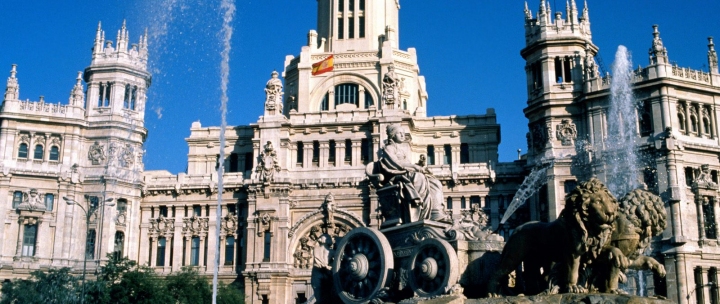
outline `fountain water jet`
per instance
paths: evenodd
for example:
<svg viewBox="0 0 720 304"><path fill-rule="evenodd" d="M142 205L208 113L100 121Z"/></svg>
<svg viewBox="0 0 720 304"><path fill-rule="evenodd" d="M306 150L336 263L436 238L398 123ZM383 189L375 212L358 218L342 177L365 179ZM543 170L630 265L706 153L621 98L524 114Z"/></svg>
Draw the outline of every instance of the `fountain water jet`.
<svg viewBox="0 0 720 304"><path fill-rule="evenodd" d="M223 181L225 150L226 143L225 130L227 126L226 115L227 117L227 107L228 97L227 93L229 78L229 56L231 48L231 40L233 32L232 22L236 8L233 0L223 0L221 4L221 8L224 12L223 19L223 24L221 36L223 43L223 49L221 53L221 108L221 124L219 137L220 141L219 150L218 183L218 187L216 215L216 244L214 260L213 285L212 303L215 304L217 300L218 274L220 259L220 238L222 207Z"/></svg>
<svg viewBox="0 0 720 304"><path fill-rule="evenodd" d="M625 46L618 47L612 68L613 72L610 91L611 95L607 119L608 133L602 156L605 172L605 184L616 197L620 197L626 193L641 186L638 177L638 156L636 151L637 125L636 105L631 84L633 75L631 57Z"/></svg>

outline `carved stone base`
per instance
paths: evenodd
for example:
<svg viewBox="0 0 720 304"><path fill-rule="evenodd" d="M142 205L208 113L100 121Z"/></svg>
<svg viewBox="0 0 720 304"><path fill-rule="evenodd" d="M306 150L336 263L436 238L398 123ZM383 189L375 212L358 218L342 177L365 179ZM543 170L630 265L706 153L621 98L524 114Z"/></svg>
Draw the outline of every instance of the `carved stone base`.
<svg viewBox="0 0 720 304"><path fill-rule="evenodd" d="M519 303L517 304L544 303L598 303L609 304L613 303L656 304L669 304L674 302L665 299L651 298L625 295L603 294L558 294L546 296L512 297L473 299L467 299L461 296L443 296L430 299L413 298L401 301L397 304L496 304Z"/></svg>

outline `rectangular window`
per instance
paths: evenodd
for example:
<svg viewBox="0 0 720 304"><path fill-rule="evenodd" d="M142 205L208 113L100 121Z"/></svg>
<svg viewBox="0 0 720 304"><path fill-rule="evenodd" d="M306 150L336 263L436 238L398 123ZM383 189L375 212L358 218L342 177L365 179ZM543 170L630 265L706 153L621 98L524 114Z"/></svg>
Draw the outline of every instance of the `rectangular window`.
<svg viewBox="0 0 720 304"><path fill-rule="evenodd" d="M451 164L452 162L452 150L450 145L444 145L444 164Z"/></svg>
<svg viewBox="0 0 720 304"><path fill-rule="evenodd" d="M452 197L448 197L447 200L447 206L446 206L448 210L452 210L453 208L453 201Z"/></svg>
<svg viewBox="0 0 720 304"><path fill-rule="evenodd" d="M355 10L354 3L355 3L354 0L348 0L349 6L348 4L349 8L349 11L353 11Z"/></svg>
<svg viewBox="0 0 720 304"><path fill-rule="evenodd" d="M696 303L705 303L704 300L704 294L705 286L703 276L703 272L701 267L699 266L698 266L694 268L695 293L696 295Z"/></svg>
<svg viewBox="0 0 720 304"><path fill-rule="evenodd" d="M200 241L199 237L192 237L191 242L191 250L190 265L193 266L198 266L199 264L199 259Z"/></svg>
<svg viewBox="0 0 720 304"><path fill-rule="evenodd" d="M349 18L348 27L348 38L350 39L355 38L355 29L354 22L355 18Z"/></svg>
<svg viewBox="0 0 720 304"><path fill-rule="evenodd" d="M320 150L318 141L313 141L313 148L312 161L315 166L317 166L318 165Z"/></svg>
<svg viewBox="0 0 720 304"><path fill-rule="evenodd" d="M238 155L235 153L231 153L229 159L229 168L228 172L238 172Z"/></svg>
<svg viewBox="0 0 720 304"><path fill-rule="evenodd" d="M359 29L358 27L359 33L359 38L364 38L365 36L365 18L364 16L360 16L359 19Z"/></svg>
<svg viewBox="0 0 720 304"><path fill-rule="evenodd" d="M98 94L99 92L98 99L98 107L102 107L103 106L103 102L105 91L105 85L101 83L99 85L99 89Z"/></svg>
<svg viewBox="0 0 720 304"><path fill-rule="evenodd" d="M470 159L469 146L467 143L463 143L460 147L460 163L464 164L466 163L470 163Z"/></svg>
<svg viewBox="0 0 720 304"><path fill-rule="evenodd" d="M342 18L338 18L338 39L344 39L344 34L343 36L344 30L344 18L340 17Z"/></svg>
<svg viewBox="0 0 720 304"><path fill-rule="evenodd" d="M22 203L23 195L24 194L20 191L15 191L13 194L12 208L15 209Z"/></svg>
<svg viewBox="0 0 720 304"><path fill-rule="evenodd" d="M475 205L478 208L482 207L481 204L481 200L480 196L471 196L470 199L470 208L473 208Z"/></svg>
<svg viewBox="0 0 720 304"><path fill-rule="evenodd" d="M166 238L163 237L159 238L158 237L157 252L156 266L165 266L165 258L166 242Z"/></svg>
<svg viewBox="0 0 720 304"><path fill-rule="evenodd" d="M577 181L575 180L566 180L564 183L564 190L565 194L567 194L573 191L577 186Z"/></svg>
<svg viewBox="0 0 720 304"><path fill-rule="evenodd" d="M237 214L236 213L236 205L234 204L228 204L227 206L228 214L233 215Z"/></svg>
<svg viewBox="0 0 720 304"><path fill-rule="evenodd" d="M264 253L263 262L268 262L270 261L271 251L271 236L270 232L265 232L264 239Z"/></svg>
<svg viewBox="0 0 720 304"><path fill-rule="evenodd" d="M126 213L127 207L127 200L123 199L119 199L118 198L116 207L118 212L118 213L122 214Z"/></svg>
<svg viewBox="0 0 720 304"><path fill-rule="evenodd" d="M35 256L35 248L37 233L37 225L24 225L23 242L22 252L22 256Z"/></svg>
<svg viewBox="0 0 720 304"><path fill-rule="evenodd" d="M694 180L694 171L692 167L685 167L684 169L686 185L691 187Z"/></svg>
<svg viewBox="0 0 720 304"><path fill-rule="evenodd" d="M339 12L343 12L344 10L344 4L345 0L338 0L338 10Z"/></svg>
<svg viewBox="0 0 720 304"><path fill-rule="evenodd" d="M249 153L245 153L245 160L244 167L244 171L251 171L253 168L253 153L251 152L247 152Z"/></svg>
<svg viewBox="0 0 720 304"><path fill-rule="evenodd" d="M360 140L360 160L361 160L365 163L367 163L370 158L370 146L368 141L367 138L364 138Z"/></svg>
<svg viewBox="0 0 720 304"><path fill-rule="evenodd" d="M352 142L350 139L346 139L345 142L345 152L344 159L347 163L348 162L352 161Z"/></svg>
<svg viewBox="0 0 720 304"><path fill-rule="evenodd" d="M229 236L226 238L225 245L225 258L224 265L233 265L234 259L235 239L233 236Z"/></svg>
<svg viewBox="0 0 720 304"><path fill-rule="evenodd" d="M46 194L45 197L45 202L46 210L48 211L52 211L54 207L54 194Z"/></svg>
<svg viewBox="0 0 720 304"><path fill-rule="evenodd" d="M572 82L571 65L571 61L570 57L566 56L564 59L563 63L564 71L564 78L563 82L567 83L571 83Z"/></svg>
<svg viewBox="0 0 720 304"><path fill-rule="evenodd" d="M435 165L435 150L433 145L429 145L428 147L427 145L427 165Z"/></svg>
<svg viewBox="0 0 720 304"><path fill-rule="evenodd" d="M296 162L298 166L302 166L302 165L304 161L304 147L303 142L299 141L298 143L297 141L297 155Z"/></svg>
<svg viewBox="0 0 720 304"><path fill-rule="evenodd" d="M717 268L715 267L710 267L708 271L708 281L713 283L711 287L710 291L711 304L720 304L720 294L718 288L718 277Z"/></svg>
<svg viewBox="0 0 720 304"><path fill-rule="evenodd" d="M95 250L96 238L96 230L92 229L88 231L86 241L86 250L85 255L87 259L94 259Z"/></svg>
<svg viewBox="0 0 720 304"><path fill-rule="evenodd" d="M715 203L713 197L708 197L709 201L707 204L703 204L702 207L703 211L705 235L707 239L717 239L714 208Z"/></svg>
<svg viewBox="0 0 720 304"><path fill-rule="evenodd" d="M193 205L193 215L199 217L200 217L202 212L202 209L200 205Z"/></svg>
<svg viewBox="0 0 720 304"><path fill-rule="evenodd" d="M54 161L58 161L59 159L59 148L56 146L52 146L50 150L50 155L49 160Z"/></svg>
<svg viewBox="0 0 720 304"><path fill-rule="evenodd" d="M167 206L159 206L159 216L161 216L167 218L168 216L168 210Z"/></svg>
<svg viewBox="0 0 720 304"><path fill-rule="evenodd" d="M88 204L89 208L88 212L90 213L94 212L95 209L98 208L99 202L99 197L95 196L92 196L88 197Z"/></svg>
<svg viewBox="0 0 720 304"><path fill-rule="evenodd" d="M465 210L466 209L467 209L466 199L463 195L463 197L461 197L461 209Z"/></svg>
<svg viewBox="0 0 720 304"><path fill-rule="evenodd" d="M328 162L332 164L335 162L336 156L336 144L335 140L330 140L329 143L329 149Z"/></svg>

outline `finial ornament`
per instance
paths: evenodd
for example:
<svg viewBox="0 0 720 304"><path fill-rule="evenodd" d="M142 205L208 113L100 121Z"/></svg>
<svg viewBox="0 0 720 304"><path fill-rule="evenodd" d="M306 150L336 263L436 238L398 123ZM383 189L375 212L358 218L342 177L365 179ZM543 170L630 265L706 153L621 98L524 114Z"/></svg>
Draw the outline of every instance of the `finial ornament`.
<svg viewBox="0 0 720 304"><path fill-rule="evenodd" d="M711 36L709 37L708 38L708 57L709 69L711 73L718 73L718 59L716 51L714 47L713 37Z"/></svg>
<svg viewBox="0 0 720 304"><path fill-rule="evenodd" d="M650 59L650 64L655 64L668 63L667 49L663 45L662 40L660 37L660 33L658 30L658 25L656 24L652 26L653 28L653 40L652 45L649 51Z"/></svg>
<svg viewBox="0 0 720 304"><path fill-rule="evenodd" d="M266 94L266 100L265 105L268 115L278 114L282 114L283 110L282 96L284 93L282 92L283 86L282 82L279 78L279 74L276 70L271 73L271 78L266 84L265 92Z"/></svg>

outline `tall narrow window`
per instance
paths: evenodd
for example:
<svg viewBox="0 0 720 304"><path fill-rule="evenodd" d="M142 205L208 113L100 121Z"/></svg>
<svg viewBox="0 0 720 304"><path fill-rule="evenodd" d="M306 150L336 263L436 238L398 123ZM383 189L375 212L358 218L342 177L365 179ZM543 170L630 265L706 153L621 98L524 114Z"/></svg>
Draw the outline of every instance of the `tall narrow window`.
<svg viewBox="0 0 720 304"><path fill-rule="evenodd" d="M270 232L265 232L264 237L264 253L263 262L268 262L270 261L271 251L271 236Z"/></svg>
<svg viewBox="0 0 720 304"><path fill-rule="evenodd" d="M685 167L684 169L686 185L690 187L692 184L694 180L694 171L692 167Z"/></svg>
<svg viewBox="0 0 720 304"><path fill-rule="evenodd" d="M22 256L34 256L35 252L37 232L37 225L24 225L23 242L22 252Z"/></svg>
<svg viewBox="0 0 720 304"><path fill-rule="evenodd" d="M435 165L435 149L433 145L429 145L428 147L427 145L427 159L428 165Z"/></svg>
<svg viewBox="0 0 720 304"><path fill-rule="evenodd" d="M444 164L451 164L452 162L452 150L450 145L444 145Z"/></svg>
<svg viewBox="0 0 720 304"><path fill-rule="evenodd" d="M59 159L59 148L56 146L52 146L50 150L49 160L52 161L58 161Z"/></svg>
<svg viewBox="0 0 720 304"><path fill-rule="evenodd" d="M702 121L703 127L703 133L706 134L710 134L710 122L708 118L707 117L703 117Z"/></svg>
<svg viewBox="0 0 720 304"><path fill-rule="evenodd" d="M46 194L45 197L45 202L46 210L48 211L52 211L54 207L54 194Z"/></svg>
<svg viewBox="0 0 720 304"><path fill-rule="evenodd" d="M236 204L232 203L227 205L228 214L231 215L236 215Z"/></svg>
<svg viewBox="0 0 720 304"><path fill-rule="evenodd" d="M368 139L363 138L362 140L361 138L361 161L366 162L370 159L370 155L369 143Z"/></svg>
<svg viewBox="0 0 720 304"><path fill-rule="evenodd" d="M298 143L297 141L297 153L296 162L298 166L302 166L302 165L304 161L304 147L303 142L299 141Z"/></svg>
<svg viewBox="0 0 720 304"><path fill-rule="evenodd" d="M131 108L130 107L131 94L131 87L128 83L125 87L125 94L123 102L123 107L127 109Z"/></svg>
<svg viewBox="0 0 720 304"><path fill-rule="evenodd" d="M353 0L348 0L348 3L349 11L354 11L355 9L355 1Z"/></svg>
<svg viewBox="0 0 720 304"><path fill-rule="evenodd" d="M562 65L562 61L560 57L555 57L554 63L555 65L555 73L556 83L562 83L563 81L563 76L562 74L563 70Z"/></svg>
<svg viewBox="0 0 720 304"><path fill-rule="evenodd" d="M677 114L678 118L679 130L681 131L685 131L685 116L683 114L679 113Z"/></svg>
<svg viewBox="0 0 720 304"><path fill-rule="evenodd" d="M198 266L199 264L199 259L200 241L199 237L192 237L191 240L190 265L193 266Z"/></svg>
<svg viewBox="0 0 720 304"><path fill-rule="evenodd" d="M344 19L345 18L342 17L338 18L338 39L344 39ZM342 4L342 1L341 2Z"/></svg>
<svg viewBox="0 0 720 304"><path fill-rule="evenodd" d="M133 86L131 92L130 104L130 108L131 110L135 110L136 109L137 97L137 86Z"/></svg>
<svg viewBox="0 0 720 304"><path fill-rule="evenodd" d="M106 89L106 85L102 83L99 84L98 107L103 107L103 102Z"/></svg>
<svg viewBox="0 0 720 304"><path fill-rule="evenodd" d="M364 38L365 36L365 19L364 15L362 16L360 16L358 22L359 20L359 29L358 27L359 33L359 38Z"/></svg>
<svg viewBox="0 0 720 304"><path fill-rule="evenodd" d="M313 141L312 161L315 166L317 166L319 161L320 148L319 147L319 141Z"/></svg>
<svg viewBox="0 0 720 304"><path fill-rule="evenodd" d="M42 145L36 145L34 149L34 155L33 159L40 160L42 160L44 155L44 149Z"/></svg>
<svg viewBox="0 0 720 304"><path fill-rule="evenodd" d="M366 90L364 94L365 94L365 105L364 105L366 109L374 105L374 101L372 95Z"/></svg>
<svg viewBox="0 0 720 304"><path fill-rule="evenodd" d="M18 158L28 158L28 146L26 143L22 143L19 145L18 154Z"/></svg>
<svg viewBox="0 0 720 304"><path fill-rule="evenodd" d="M571 83L572 82L571 65L571 59L568 55L564 58L563 65L563 71L564 73L563 82L567 83Z"/></svg>
<svg viewBox="0 0 720 304"><path fill-rule="evenodd" d="M253 167L253 153L251 152L247 152L249 153L245 153L245 157L244 170L247 171L251 171Z"/></svg>
<svg viewBox="0 0 720 304"><path fill-rule="evenodd" d="M235 240L234 236L227 236L225 242L225 259L224 264L227 265L233 265L234 260L235 248Z"/></svg>
<svg viewBox="0 0 720 304"><path fill-rule="evenodd" d="M20 191L14 191L13 195L12 208L15 209L22 203L23 193Z"/></svg>
<svg viewBox="0 0 720 304"><path fill-rule="evenodd" d="M238 154L236 153L231 153L229 159L229 171L227 172L238 172L239 167L238 158Z"/></svg>
<svg viewBox="0 0 720 304"><path fill-rule="evenodd" d="M691 130L693 133L697 133L698 131L698 121L696 116L692 115L690 115L691 129Z"/></svg>
<svg viewBox="0 0 720 304"><path fill-rule="evenodd" d="M714 207L715 203L713 197L709 197L707 201L703 204L702 208L704 220L705 228L704 226L705 231L705 235L707 239L717 239L715 220L715 216Z"/></svg>
<svg viewBox="0 0 720 304"><path fill-rule="evenodd" d="M127 207L127 200L125 199L119 199L117 200L116 209L120 215L126 213Z"/></svg>
<svg viewBox="0 0 720 304"><path fill-rule="evenodd" d="M447 197L446 206L448 210L452 210L453 208L453 201L452 197Z"/></svg>
<svg viewBox="0 0 720 304"><path fill-rule="evenodd" d="M531 66L532 73L533 79L533 88L534 90L542 88L543 79L542 70L542 63L539 61L532 63Z"/></svg>
<svg viewBox="0 0 720 304"><path fill-rule="evenodd" d="M718 285L718 278L717 267L710 267L708 271L708 282L712 282L712 285L710 289L710 296L711 304L720 304L720 295Z"/></svg>
<svg viewBox="0 0 720 304"><path fill-rule="evenodd" d="M353 17L352 17L348 19L348 38L351 39L355 38L355 29L354 22L355 18ZM351 1L353 0L349 0Z"/></svg>
<svg viewBox="0 0 720 304"><path fill-rule="evenodd" d="M104 102L103 106L105 107L109 107L110 106L110 102L112 91L112 85L109 81L106 86L105 94L104 98Z"/></svg>
<svg viewBox="0 0 720 304"><path fill-rule="evenodd" d="M168 210L167 206L159 206L159 216L161 216L167 218L168 216Z"/></svg>
<svg viewBox="0 0 720 304"><path fill-rule="evenodd" d="M156 266L165 266L165 259L166 243L166 239L165 237L162 237L158 238Z"/></svg>
<svg viewBox="0 0 720 304"><path fill-rule="evenodd" d="M114 248L114 254L116 258L120 258L124 256L124 245L125 237L123 232L121 231L116 231L115 235Z"/></svg>
<svg viewBox="0 0 720 304"><path fill-rule="evenodd" d="M694 293L696 294L696 303L705 303L704 300L704 291L705 287L702 268L698 266L694 268L694 273L695 289Z"/></svg>
<svg viewBox="0 0 720 304"><path fill-rule="evenodd" d="M336 144L335 140L330 140L329 143L329 149L328 162L332 164L335 162L336 156Z"/></svg>
<svg viewBox="0 0 720 304"><path fill-rule="evenodd" d="M461 209L467 209L466 197L465 199L464 195L462 198L461 196Z"/></svg>
<svg viewBox="0 0 720 304"><path fill-rule="evenodd" d="M92 229L87 232L86 244L86 248L85 255L87 259L94 259L95 255L96 233L97 232L93 229Z"/></svg>
<svg viewBox="0 0 720 304"><path fill-rule="evenodd" d="M321 101L320 106L320 110L323 111L328 111L329 109L329 102L328 104L329 97L329 93L326 93Z"/></svg>
<svg viewBox="0 0 720 304"><path fill-rule="evenodd" d="M462 143L460 147L460 163L466 164L464 163L470 163L470 159L469 146L467 143Z"/></svg>
<svg viewBox="0 0 720 304"><path fill-rule="evenodd" d="M345 150L344 161L348 162L352 161L352 142L350 139L346 139L345 142Z"/></svg>
<svg viewBox="0 0 720 304"><path fill-rule="evenodd" d="M202 212L202 209L200 205L193 205L193 215L197 217L200 217Z"/></svg>
<svg viewBox="0 0 720 304"><path fill-rule="evenodd" d="M472 208L475 206L479 207L478 208L482 207L481 204L481 200L480 196L471 196L470 199L470 208Z"/></svg>

